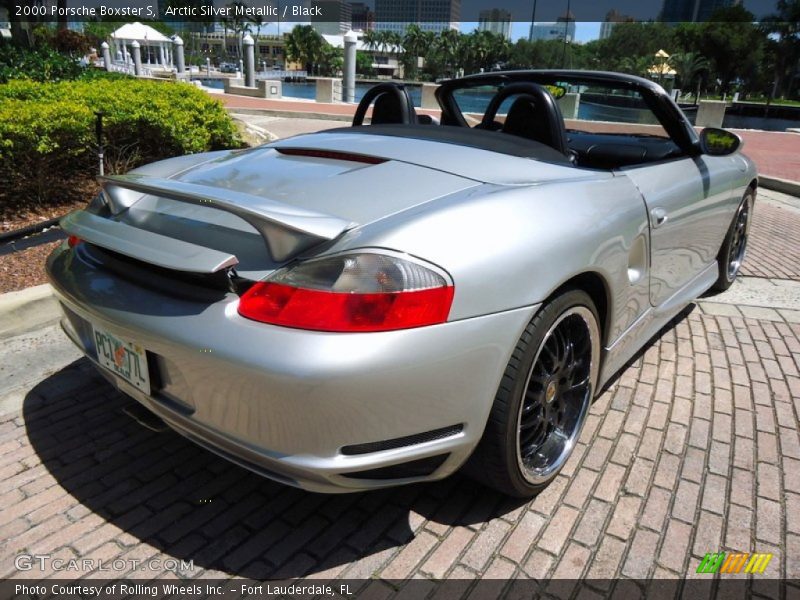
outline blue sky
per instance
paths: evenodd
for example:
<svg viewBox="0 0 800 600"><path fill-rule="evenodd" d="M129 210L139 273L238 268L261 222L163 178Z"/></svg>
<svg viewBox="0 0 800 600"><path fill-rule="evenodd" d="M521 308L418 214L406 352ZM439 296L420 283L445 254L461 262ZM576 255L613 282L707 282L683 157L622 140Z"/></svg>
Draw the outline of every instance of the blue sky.
<svg viewBox="0 0 800 600"><path fill-rule="evenodd" d="M599 38L601 24L592 22L576 22L576 41L581 43L593 40ZM512 41L522 38L527 39L530 29L530 23L520 22L512 22ZM469 33L478 27L475 21L470 23L461 23L461 31L465 33Z"/></svg>

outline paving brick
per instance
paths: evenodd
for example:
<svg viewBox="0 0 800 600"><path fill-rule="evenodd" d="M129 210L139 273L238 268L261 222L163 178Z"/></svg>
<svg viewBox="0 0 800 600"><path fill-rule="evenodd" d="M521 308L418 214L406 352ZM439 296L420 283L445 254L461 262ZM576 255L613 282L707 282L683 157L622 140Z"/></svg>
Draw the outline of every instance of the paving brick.
<svg viewBox="0 0 800 600"><path fill-rule="evenodd" d="M634 539L623 566L622 572L625 576L638 579L642 579L647 578L653 566L653 558L656 554L656 550L659 539L659 535L653 532L642 530L637 530Z"/></svg>
<svg viewBox="0 0 800 600"><path fill-rule="evenodd" d="M437 538L431 534L423 532L417 536L407 545L403 549L387 568L382 571L381 576L387 579L404 579L410 576L420 565L422 561L428 553L437 543Z"/></svg>
<svg viewBox="0 0 800 600"><path fill-rule="evenodd" d="M686 480L680 480L678 486L672 511L672 516L692 524L695 520L695 516L701 487L697 484Z"/></svg>
<svg viewBox="0 0 800 600"><path fill-rule="evenodd" d="M457 563L461 554L476 534L471 529L463 527L454 527L423 565L422 570L435 578L440 579ZM528 549L528 545L524 544L524 550L517 549L508 557L518 562ZM540 517L533 514L533 518Z"/></svg>
<svg viewBox="0 0 800 600"><path fill-rule="evenodd" d="M610 505L593 498L581 517L578 525L572 538L588 546L594 546L597 542L604 529L605 522L611 509Z"/></svg>
<svg viewBox="0 0 800 600"><path fill-rule="evenodd" d="M527 511L522 516L507 539L500 552L505 557L519 564L532 546L535 539L546 523L546 520L541 516L533 512Z"/></svg>
<svg viewBox="0 0 800 600"><path fill-rule="evenodd" d="M703 556L708 552L713 552L718 551L721 543L722 535L723 519L718 515L704 511L700 511L700 516L695 525L695 536L693 548L693 553L698 556Z"/></svg>
<svg viewBox="0 0 800 600"><path fill-rule="evenodd" d="M673 519L671 519L667 527L665 536L659 556L659 562L664 566L674 571L682 574L685 572L684 565L689 554L688 549L691 541L692 527L689 525Z"/></svg>
<svg viewBox="0 0 800 600"><path fill-rule="evenodd" d="M672 492L654 486L650 491L641 517L638 524L642 527L646 527L658 531L662 531L664 520L669 510L669 506L672 496Z"/></svg>
<svg viewBox="0 0 800 600"><path fill-rule="evenodd" d="M638 513L643 500L634 496L623 496L618 501L607 529L607 533L614 535L624 540L628 540L632 534L633 529L637 521Z"/></svg>
<svg viewBox="0 0 800 600"><path fill-rule="evenodd" d="M728 516L726 523L725 544L730 550L745 551L754 548L753 541L753 531L752 526L753 510L747 507L731 505L729 509Z"/></svg>
<svg viewBox="0 0 800 600"><path fill-rule="evenodd" d="M759 540L777 545L781 545L781 534L782 528L781 507L780 503L759 497L757 500L756 523L756 537Z"/></svg>
<svg viewBox="0 0 800 600"><path fill-rule="evenodd" d="M541 550L535 549L531 554L522 569L532 578L537 580L541 580L545 578L549 572L554 561L553 557Z"/></svg>
<svg viewBox="0 0 800 600"><path fill-rule="evenodd" d="M629 494L644 495L650 484L650 480L654 467L654 463L648 459L636 458L629 472L625 484L624 491Z"/></svg>
<svg viewBox="0 0 800 600"><path fill-rule="evenodd" d="M590 564L592 559L592 553L586 548L575 543L570 543L567 548L561 561L552 576L555 579L568 579L572 580L580 578L584 572L588 564Z"/></svg>
<svg viewBox="0 0 800 600"><path fill-rule="evenodd" d="M561 506L552 517L539 542L538 546L554 554L558 554L561 550L570 533L572 528L576 521L580 512L568 506Z"/></svg>
<svg viewBox="0 0 800 600"><path fill-rule="evenodd" d="M462 558L461 563L478 571L482 570L491 556L498 552L503 541L510 528L508 524L499 519L494 519L473 539L471 544ZM558 519L558 513L555 518Z"/></svg>
<svg viewBox="0 0 800 600"><path fill-rule="evenodd" d="M704 486L703 485L701 507L705 510L723 515L727 502L727 480L721 476L710 474L706 478Z"/></svg>
<svg viewBox="0 0 800 600"><path fill-rule="evenodd" d="M579 509L588 501L593 487L598 477L598 473L588 469L583 469L575 476L569 485L564 496L563 502ZM607 472L612 465L605 468Z"/></svg>

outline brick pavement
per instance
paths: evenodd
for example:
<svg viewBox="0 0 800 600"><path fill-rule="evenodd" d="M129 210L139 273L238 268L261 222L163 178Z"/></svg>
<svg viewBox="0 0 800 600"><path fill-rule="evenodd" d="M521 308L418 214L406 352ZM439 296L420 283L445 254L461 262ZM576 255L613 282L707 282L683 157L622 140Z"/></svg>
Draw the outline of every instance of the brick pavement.
<svg viewBox="0 0 800 600"><path fill-rule="evenodd" d="M747 318L731 307L701 301L674 320L616 379L593 406L574 456L552 485L530 503L507 499L459 475L441 482L370 493L328 496L308 493L265 480L204 451L172 432L156 433L140 426L121 411L132 402L113 391L83 359L43 381L27 395L22 412L0 416L0 576L31 576L14 570L13 557L23 551L73 558L194 560L194 570L151 564L129 576L200 578L223 576L345 578L494 578L593 577L598 592L613 584L603 579L692 576L702 555L717 550L773 552L766 578L752 580L752 590L772 596L770 577L800 578L800 326L771 311L762 318ZM756 205L755 239L782 221L766 203ZM777 243L754 241L749 260L773 252L774 267L798 268L775 257L786 250Z"/></svg>

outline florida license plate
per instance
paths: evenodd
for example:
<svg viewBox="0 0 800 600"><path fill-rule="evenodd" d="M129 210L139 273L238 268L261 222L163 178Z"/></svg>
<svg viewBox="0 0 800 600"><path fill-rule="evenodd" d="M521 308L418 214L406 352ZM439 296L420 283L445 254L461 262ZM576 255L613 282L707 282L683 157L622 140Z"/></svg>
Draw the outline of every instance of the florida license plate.
<svg viewBox="0 0 800 600"><path fill-rule="evenodd" d="M101 328L93 326L98 362L103 366L133 385L146 394L150 395L150 384L146 353L143 347L137 344L124 339Z"/></svg>

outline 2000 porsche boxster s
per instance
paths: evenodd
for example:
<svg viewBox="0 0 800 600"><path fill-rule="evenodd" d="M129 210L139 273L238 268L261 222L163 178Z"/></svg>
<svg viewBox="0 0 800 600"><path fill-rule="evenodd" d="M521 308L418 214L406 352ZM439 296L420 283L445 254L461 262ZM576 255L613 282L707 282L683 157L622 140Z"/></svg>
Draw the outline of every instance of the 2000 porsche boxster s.
<svg viewBox="0 0 800 600"><path fill-rule="evenodd" d="M47 270L65 314L63 329L110 381L195 442L267 477L318 492L353 491L442 478L462 467L488 485L518 497L535 494L553 479L570 456L596 392L664 325L703 292L730 287L744 256L758 178L752 163L739 152L740 138L720 128L696 132L674 101L655 83L628 75L574 71L527 71L483 74L445 82L437 90L441 118L416 113L404 86L384 82L369 91L358 106L352 126L281 140L251 149L182 156L102 180L103 192L84 209L66 216L60 224L71 237L48 258Z"/></svg>

